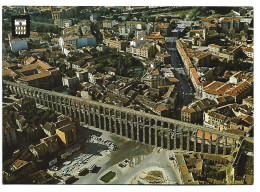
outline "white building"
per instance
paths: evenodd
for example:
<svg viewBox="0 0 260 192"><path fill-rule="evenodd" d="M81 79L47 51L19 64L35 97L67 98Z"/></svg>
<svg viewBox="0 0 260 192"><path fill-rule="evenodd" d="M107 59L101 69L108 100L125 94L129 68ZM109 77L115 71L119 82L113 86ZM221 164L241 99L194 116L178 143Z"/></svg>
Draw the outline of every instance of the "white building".
<svg viewBox="0 0 260 192"><path fill-rule="evenodd" d="M72 52L79 52L79 50L74 46L70 44L66 44L62 46L62 51L67 57L69 53Z"/></svg>
<svg viewBox="0 0 260 192"><path fill-rule="evenodd" d="M144 44L148 41L144 40L140 39L142 40L136 40L130 41L130 46L137 47L140 45Z"/></svg>
<svg viewBox="0 0 260 192"><path fill-rule="evenodd" d="M54 25L56 25L63 28L70 28L68 27L72 26L72 21L68 19L55 19L54 21Z"/></svg>
<svg viewBox="0 0 260 192"><path fill-rule="evenodd" d="M113 28L113 26L115 26L117 24L115 20L104 20L103 23L103 28Z"/></svg>
<svg viewBox="0 0 260 192"><path fill-rule="evenodd" d="M83 82L85 78L86 80L88 77L88 72L86 71L76 71L76 75L79 80L79 82Z"/></svg>
<svg viewBox="0 0 260 192"><path fill-rule="evenodd" d="M77 47L81 47L93 45L96 45L96 40L94 36L92 35L87 35L89 36L85 36L79 37L80 36L64 37L60 37L59 42L59 46L62 48L64 44L71 44L73 46Z"/></svg>
<svg viewBox="0 0 260 192"><path fill-rule="evenodd" d="M120 26L122 27L119 27L119 34L123 36L129 36L129 34L133 32L133 28L124 26Z"/></svg>
<svg viewBox="0 0 260 192"><path fill-rule="evenodd" d="M59 40L59 44L60 48L62 48L64 44L71 44L73 46L77 47L78 46L78 42L79 36L75 36L71 37L67 37L63 38L65 37L60 37Z"/></svg>

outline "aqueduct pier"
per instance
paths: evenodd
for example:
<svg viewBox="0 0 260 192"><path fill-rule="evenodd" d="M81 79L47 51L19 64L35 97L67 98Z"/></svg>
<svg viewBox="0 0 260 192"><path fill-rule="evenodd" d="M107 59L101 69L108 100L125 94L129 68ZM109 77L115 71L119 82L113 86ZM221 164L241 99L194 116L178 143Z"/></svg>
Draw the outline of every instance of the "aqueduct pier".
<svg viewBox="0 0 260 192"><path fill-rule="evenodd" d="M42 105L62 114L78 118L80 122L84 122L86 124L115 134L158 147L165 148L171 150L181 150L215 154L230 154L240 142L240 136L205 127L184 122L177 120L141 112L130 109L97 102L55 92L3 80L3 91L7 91L22 97L27 97L34 98L38 104Z"/></svg>

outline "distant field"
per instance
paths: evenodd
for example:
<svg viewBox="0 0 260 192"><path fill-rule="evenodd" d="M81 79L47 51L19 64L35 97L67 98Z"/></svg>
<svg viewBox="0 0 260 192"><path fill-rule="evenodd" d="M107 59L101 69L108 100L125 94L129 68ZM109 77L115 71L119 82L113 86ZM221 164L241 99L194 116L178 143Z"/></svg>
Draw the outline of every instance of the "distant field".
<svg viewBox="0 0 260 192"><path fill-rule="evenodd" d="M151 15L149 16L152 17L163 15L190 15L193 10L193 8L185 10L181 10L169 12L160 13Z"/></svg>

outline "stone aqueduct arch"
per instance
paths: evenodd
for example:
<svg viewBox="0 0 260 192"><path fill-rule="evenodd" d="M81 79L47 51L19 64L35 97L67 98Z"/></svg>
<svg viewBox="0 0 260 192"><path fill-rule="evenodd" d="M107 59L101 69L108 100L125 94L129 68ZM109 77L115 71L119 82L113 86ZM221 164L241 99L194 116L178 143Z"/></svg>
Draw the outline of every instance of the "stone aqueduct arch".
<svg viewBox="0 0 260 192"><path fill-rule="evenodd" d="M149 114L129 109L87 100L72 96L66 95L29 86L3 80L3 90L24 97L30 97L35 99L37 103L63 114L75 117L86 124L125 137L141 142L159 147L162 147L171 150L181 150L201 152L215 154L230 154L239 142L239 136L193 124L187 123L172 119ZM197 133L201 133L200 137Z"/></svg>

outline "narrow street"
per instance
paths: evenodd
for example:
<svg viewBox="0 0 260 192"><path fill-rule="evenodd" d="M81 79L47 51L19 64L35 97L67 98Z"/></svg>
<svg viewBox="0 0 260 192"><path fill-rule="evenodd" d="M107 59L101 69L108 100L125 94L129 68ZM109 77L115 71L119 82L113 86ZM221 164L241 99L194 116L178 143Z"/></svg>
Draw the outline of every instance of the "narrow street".
<svg viewBox="0 0 260 192"><path fill-rule="evenodd" d="M167 43L169 50L170 56L171 54L172 65L174 68L177 74L177 76L180 82L180 92L179 97L180 97L177 103L175 119L181 120L181 110L184 105L187 105L192 102L192 101L194 97L193 88L185 73L184 65L178 55L178 53L176 47L176 42L175 44L176 39L177 38L173 37L173 41Z"/></svg>

